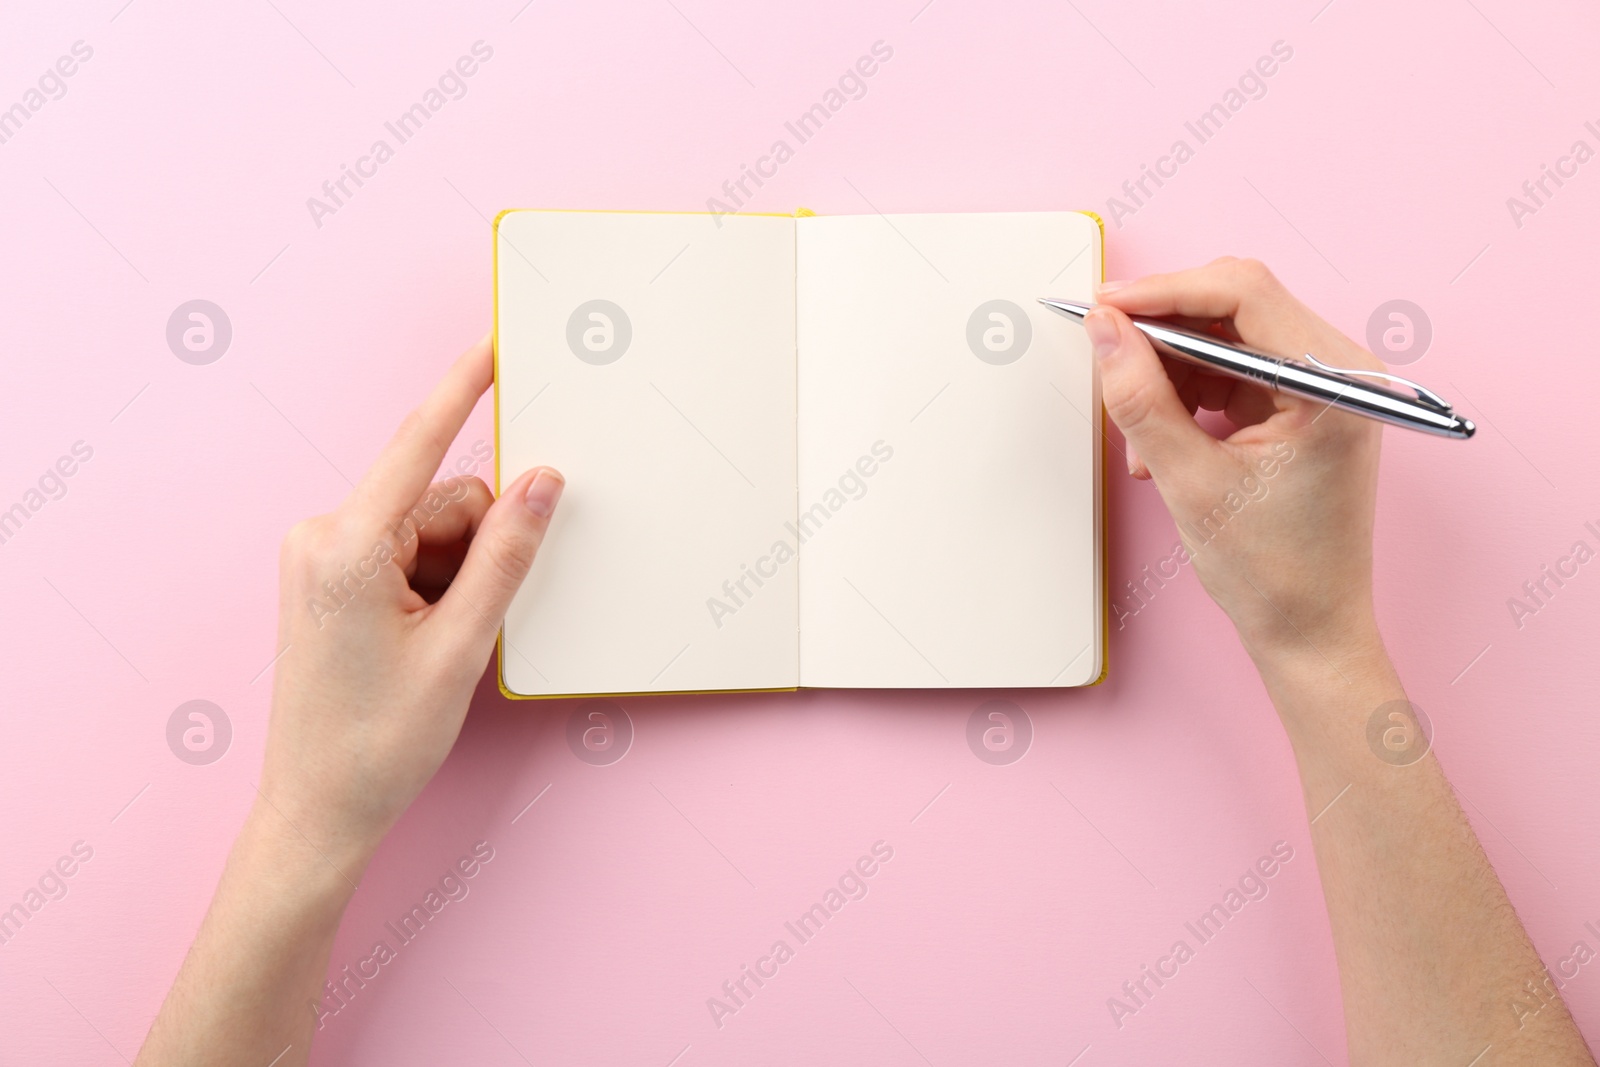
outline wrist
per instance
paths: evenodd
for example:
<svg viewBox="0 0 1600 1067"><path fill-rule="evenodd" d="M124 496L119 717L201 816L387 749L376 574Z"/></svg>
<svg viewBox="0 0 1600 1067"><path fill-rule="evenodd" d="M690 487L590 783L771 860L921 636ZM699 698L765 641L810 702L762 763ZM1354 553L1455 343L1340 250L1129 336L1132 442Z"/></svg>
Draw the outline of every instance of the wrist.
<svg viewBox="0 0 1600 1067"><path fill-rule="evenodd" d="M1312 757L1336 757L1342 763L1347 756L1361 764L1372 758L1367 732L1369 721L1386 706L1407 697L1375 625L1352 630L1335 641L1325 634L1317 644L1301 639L1298 649L1287 643L1250 650L1255 664L1300 761Z"/></svg>
<svg viewBox="0 0 1600 1067"><path fill-rule="evenodd" d="M327 915L335 925L355 890L376 847L358 838L327 833L313 821L297 816L263 795L259 797L242 827L230 859L230 867L238 867L252 885L268 888L287 906L311 916Z"/></svg>
<svg viewBox="0 0 1600 1067"><path fill-rule="evenodd" d="M1346 664L1356 667L1369 666L1375 658L1388 660L1370 603L1353 599L1338 609L1316 614L1297 612L1291 615L1272 609L1270 616L1245 623L1235 620L1240 641L1265 679L1270 674L1289 676L1314 675L1325 671L1342 680Z"/></svg>
<svg viewBox="0 0 1600 1067"><path fill-rule="evenodd" d="M270 743L250 820L272 835L287 831L287 848L298 843L326 865L349 873L350 881L356 881L405 805L379 802L390 793L368 775L305 766L305 760L287 760L271 750Z"/></svg>

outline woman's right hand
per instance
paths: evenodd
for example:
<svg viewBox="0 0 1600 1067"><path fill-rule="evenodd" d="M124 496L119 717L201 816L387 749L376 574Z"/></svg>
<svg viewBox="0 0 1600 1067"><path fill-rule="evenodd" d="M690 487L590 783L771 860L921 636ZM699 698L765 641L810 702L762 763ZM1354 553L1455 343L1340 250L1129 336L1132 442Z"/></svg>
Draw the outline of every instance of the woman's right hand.
<svg viewBox="0 0 1600 1067"><path fill-rule="evenodd" d="M1103 284L1085 324L1101 371L1105 409L1126 437L1129 474L1156 483L1204 588L1231 618L1253 659L1311 652L1326 657L1378 647L1371 592L1371 552L1381 426L1372 420L1157 355L1126 314L1166 317L1284 356L1299 358L1308 351L1332 366L1382 369L1382 363L1303 305L1257 260L1223 258L1201 268ZM1197 408L1221 411L1236 429L1219 441L1192 418Z"/></svg>

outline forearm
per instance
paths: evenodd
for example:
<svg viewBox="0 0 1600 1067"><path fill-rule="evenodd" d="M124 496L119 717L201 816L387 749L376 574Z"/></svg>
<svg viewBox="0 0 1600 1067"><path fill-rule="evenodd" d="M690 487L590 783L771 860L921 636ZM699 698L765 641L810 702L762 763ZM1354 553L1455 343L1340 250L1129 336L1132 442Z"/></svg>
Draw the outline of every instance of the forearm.
<svg viewBox="0 0 1600 1067"><path fill-rule="evenodd" d="M1446 1064L1464 1067L1492 1045L1490 1063L1592 1064L1588 1052L1464 815L1435 756L1383 755L1383 730L1395 729L1394 742L1404 741L1408 723L1389 714L1403 709L1404 690L1374 629L1318 651L1311 646L1254 654L1270 695L1283 718L1299 766L1340 972L1352 1064Z"/></svg>
<svg viewBox="0 0 1600 1067"><path fill-rule="evenodd" d="M315 1020L310 1004L320 997L334 936L366 856L325 856L269 805L259 803L247 820L232 851L207 916L136 1062L140 1067L229 1064L283 1067L306 1063Z"/></svg>

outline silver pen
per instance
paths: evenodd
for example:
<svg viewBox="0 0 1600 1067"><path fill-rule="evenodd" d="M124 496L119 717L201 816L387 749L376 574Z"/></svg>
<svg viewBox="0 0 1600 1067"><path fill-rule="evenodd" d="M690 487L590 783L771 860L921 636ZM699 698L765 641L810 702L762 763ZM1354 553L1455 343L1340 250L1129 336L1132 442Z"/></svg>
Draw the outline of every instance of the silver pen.
<svg viewBox="0 0 1600 1067"><path fill-rule="evenodd" d="M1476 430L1472 422L1455 414L1450 404L1437 394L1412 381L1385 372L1331 367L1309 352L1300 360L1277 356L1150 317L1130 315L1131 322L1148 338L1157 353L1203 367L1210 371L1245 380L1405 428L1458 439L1469 439ZM1042 297L1039 302L1081 323L1094 305ZM1360 379L1374 377L1399 384L1411 395Z"/></svg>

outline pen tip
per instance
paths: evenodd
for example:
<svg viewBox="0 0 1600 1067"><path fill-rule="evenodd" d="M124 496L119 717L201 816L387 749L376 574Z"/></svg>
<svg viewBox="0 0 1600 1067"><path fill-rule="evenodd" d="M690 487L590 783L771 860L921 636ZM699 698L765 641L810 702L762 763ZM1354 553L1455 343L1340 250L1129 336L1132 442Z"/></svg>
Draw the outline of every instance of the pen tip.
<svg viewBox="0 0 1600 1067"><path fill-rule="evenodd" d="M1078 321L1082 321L1091 309L1090 305L1069 301L1050 298L1038 298L1039 302L1053 309Z"/></svg>

